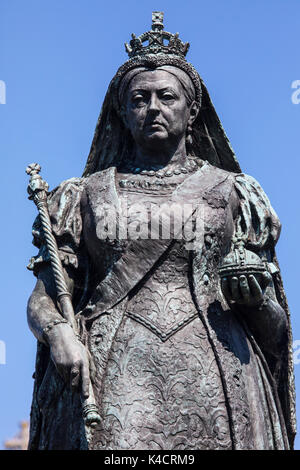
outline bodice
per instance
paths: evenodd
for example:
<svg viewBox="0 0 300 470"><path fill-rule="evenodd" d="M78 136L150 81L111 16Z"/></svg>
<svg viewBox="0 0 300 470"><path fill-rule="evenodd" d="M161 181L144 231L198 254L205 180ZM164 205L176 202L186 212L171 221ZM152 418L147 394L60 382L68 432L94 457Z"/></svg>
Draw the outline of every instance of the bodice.
<svg viewBox="0 0 300 470"><path fill-rule="evenodd" d="M127 305L126 314L149 329L163 341L167 340L179 330L198 317L197 311L192 298L189 282L189 254L183 243L176 241L165 257L141 285L131 296Z"/></svg>
<svg viewBox="0 0 300 470"><path fill-rule="evenodd" d="M165 254L158 264L135 289L131 294L127 305L126 314L149 329L163 341L167 339L198 316L191 294L189 282L189 252L186 248L184 240L174 240L173 244ZM148 214L148 220L149 228L146 233L151 234L151 218L152 214L150 210L153 203L157 206L166 204L173 184L162 182L158 190L155 182L153 190L150 182L146 181L148 185L141 179L136 181L132 178L127 180L121 179L121 188L128 188L127 190L121 189L120 194L121 202L125 199L128 204L133 206L138 203L144 206ZM129 224L135 220L135 214L130 214L127 219ZM135 184L131 185L132 180Z"/></svg>

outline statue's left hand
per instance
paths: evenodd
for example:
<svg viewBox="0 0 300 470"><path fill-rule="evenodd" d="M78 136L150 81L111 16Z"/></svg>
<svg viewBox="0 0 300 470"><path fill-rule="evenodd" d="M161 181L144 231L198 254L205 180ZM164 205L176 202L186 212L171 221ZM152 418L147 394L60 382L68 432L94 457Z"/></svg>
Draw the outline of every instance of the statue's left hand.
<svg viewBox="0 0 300 470"><path fill-rule="evenodd" d="M229 304L235 303L239 305L248 307L252 308L259 307L263 303L264 299L265 289L269 285L271 278L270 274L266 271L262 276L259 283L254 275L249 275L248 277L244 275L222 278L221 283L222 291L226 299Z"/></svg>

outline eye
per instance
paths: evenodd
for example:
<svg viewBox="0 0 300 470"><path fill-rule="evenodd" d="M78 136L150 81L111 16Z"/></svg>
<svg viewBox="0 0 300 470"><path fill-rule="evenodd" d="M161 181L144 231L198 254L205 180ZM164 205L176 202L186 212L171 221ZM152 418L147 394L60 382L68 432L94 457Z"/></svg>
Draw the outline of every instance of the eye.
<svg viewBox="0 0 300 470"><path fill-rule="evenodd" d="M163 103L170 104L175 101L177 97L176 94L169 90L164 90L166 91L161 91L160 96L159 94L160 99Z"/></svg>
<svg viewBox="0 0 300 470"><path fill-rule="evenodd" d="M169 92L165 92L164 94L163 92L162 99L167 100L171 100L175 99L174 95Z"/></svg>
<svg viewBox="0 0 300 470"><path fill-rule="evenodd" d="M142 106L145 104L146 98L143 94L135 94L137 95L133 95L131 99L131 102L135 107Z"/></svg>

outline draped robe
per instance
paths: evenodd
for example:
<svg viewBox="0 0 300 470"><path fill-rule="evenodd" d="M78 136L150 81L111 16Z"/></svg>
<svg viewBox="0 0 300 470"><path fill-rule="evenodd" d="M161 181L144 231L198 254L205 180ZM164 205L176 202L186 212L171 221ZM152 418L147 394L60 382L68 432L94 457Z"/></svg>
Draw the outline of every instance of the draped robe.
<svg viewBox="0 0 300 470"><path fill-rule="evenodd" d="M246 234L249 248L259 254L273 278L274 286L269 287L269 295L284 306L285 300L275 256L274 248L280 232L280 224L264 192L255 180L247 175L227 172L206 163L197 172L189 176L172 193L169 200L194 204L201 221L199 242L186 258L189 280L189 292L193 305L190 312L176 324L173 331L152 326L137 316L129 315L131 299L141 293L146 279L163 266L174 246L174 236L163 240L99 240L98 229L103 223L103 213L98 209L106 205L120 211L120 200L115 181L116 169L112 167L85 178L73 178L64 182L49 195L49 211L63 264L73 273L75 284L73 301L84 339L91 352L96 368L94 383L95 394L103 421L93 435L86 435L80 412L80 399L78 394L71 393L58 374L50 358L47 346L39 343L38 348L31 422L30 449L37 449L132 449L136 448L165 449L227 448L232 449L288 449L292 443L294 423L290 332L282 352L273 355L257 342L242 316L228 306L221 292L218 271L219 264L230 249L231 243L238 221ZM126 362L125 356L118 355L116 346L133 328L135 340L147 330L147 341L151 346L151 335L158 351L162 356L179 348L178 357L189 356L184 349L195 346L193 356L201 352L197 342L201 336L213 365L215 379L220 397L218 406L212 403L206 414L210 417L205 423L200 412L187 406L188 394L205 395L205 386L201 381L193 388L190 380L200 374L195 362L183 361L185 369L172 372L183 387L183 399L173 422L162 418L157 411L153 411L153 419L147 429L151 429L150 443L137 415L132 417L123 413L126 404L123 397L119 408L108 386L113 366L113 357ZM40 248L39 254L31 260L31 267L37 275L39 270L49 259L37 218L33 231L36 245ZM214 411L222 406L221 421L216 422ZM150 352L145 349L137 358L137 365ZM195 406L204 407L205 399L199 399ZM202 351L201 362L205 365L205 355ZM129 372L119 369L121 375ZM174 400L182 398L179 392ZM194 334L198 327L199 335Z"/></svg>

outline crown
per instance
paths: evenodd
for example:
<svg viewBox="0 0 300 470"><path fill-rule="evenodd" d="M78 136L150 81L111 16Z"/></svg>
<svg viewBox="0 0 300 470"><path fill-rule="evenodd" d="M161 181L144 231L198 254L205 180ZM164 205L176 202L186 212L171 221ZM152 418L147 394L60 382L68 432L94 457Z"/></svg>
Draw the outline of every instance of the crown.
<svg viewBox="0 0 300 470"><path fill-rule="evenodd" d="M155 12L152 13L152 30L144 33L138 37L134 34L132 34L132 38L129 44L125 42L125 48L130 58L152 54L159 54L159 53L178 56L184 58L188 51L190 44L188 43L183 43L179 38L179 33L172 34L164 30L163 20L164 12ZM142 45L147 42L149 44Z"/></svg>

